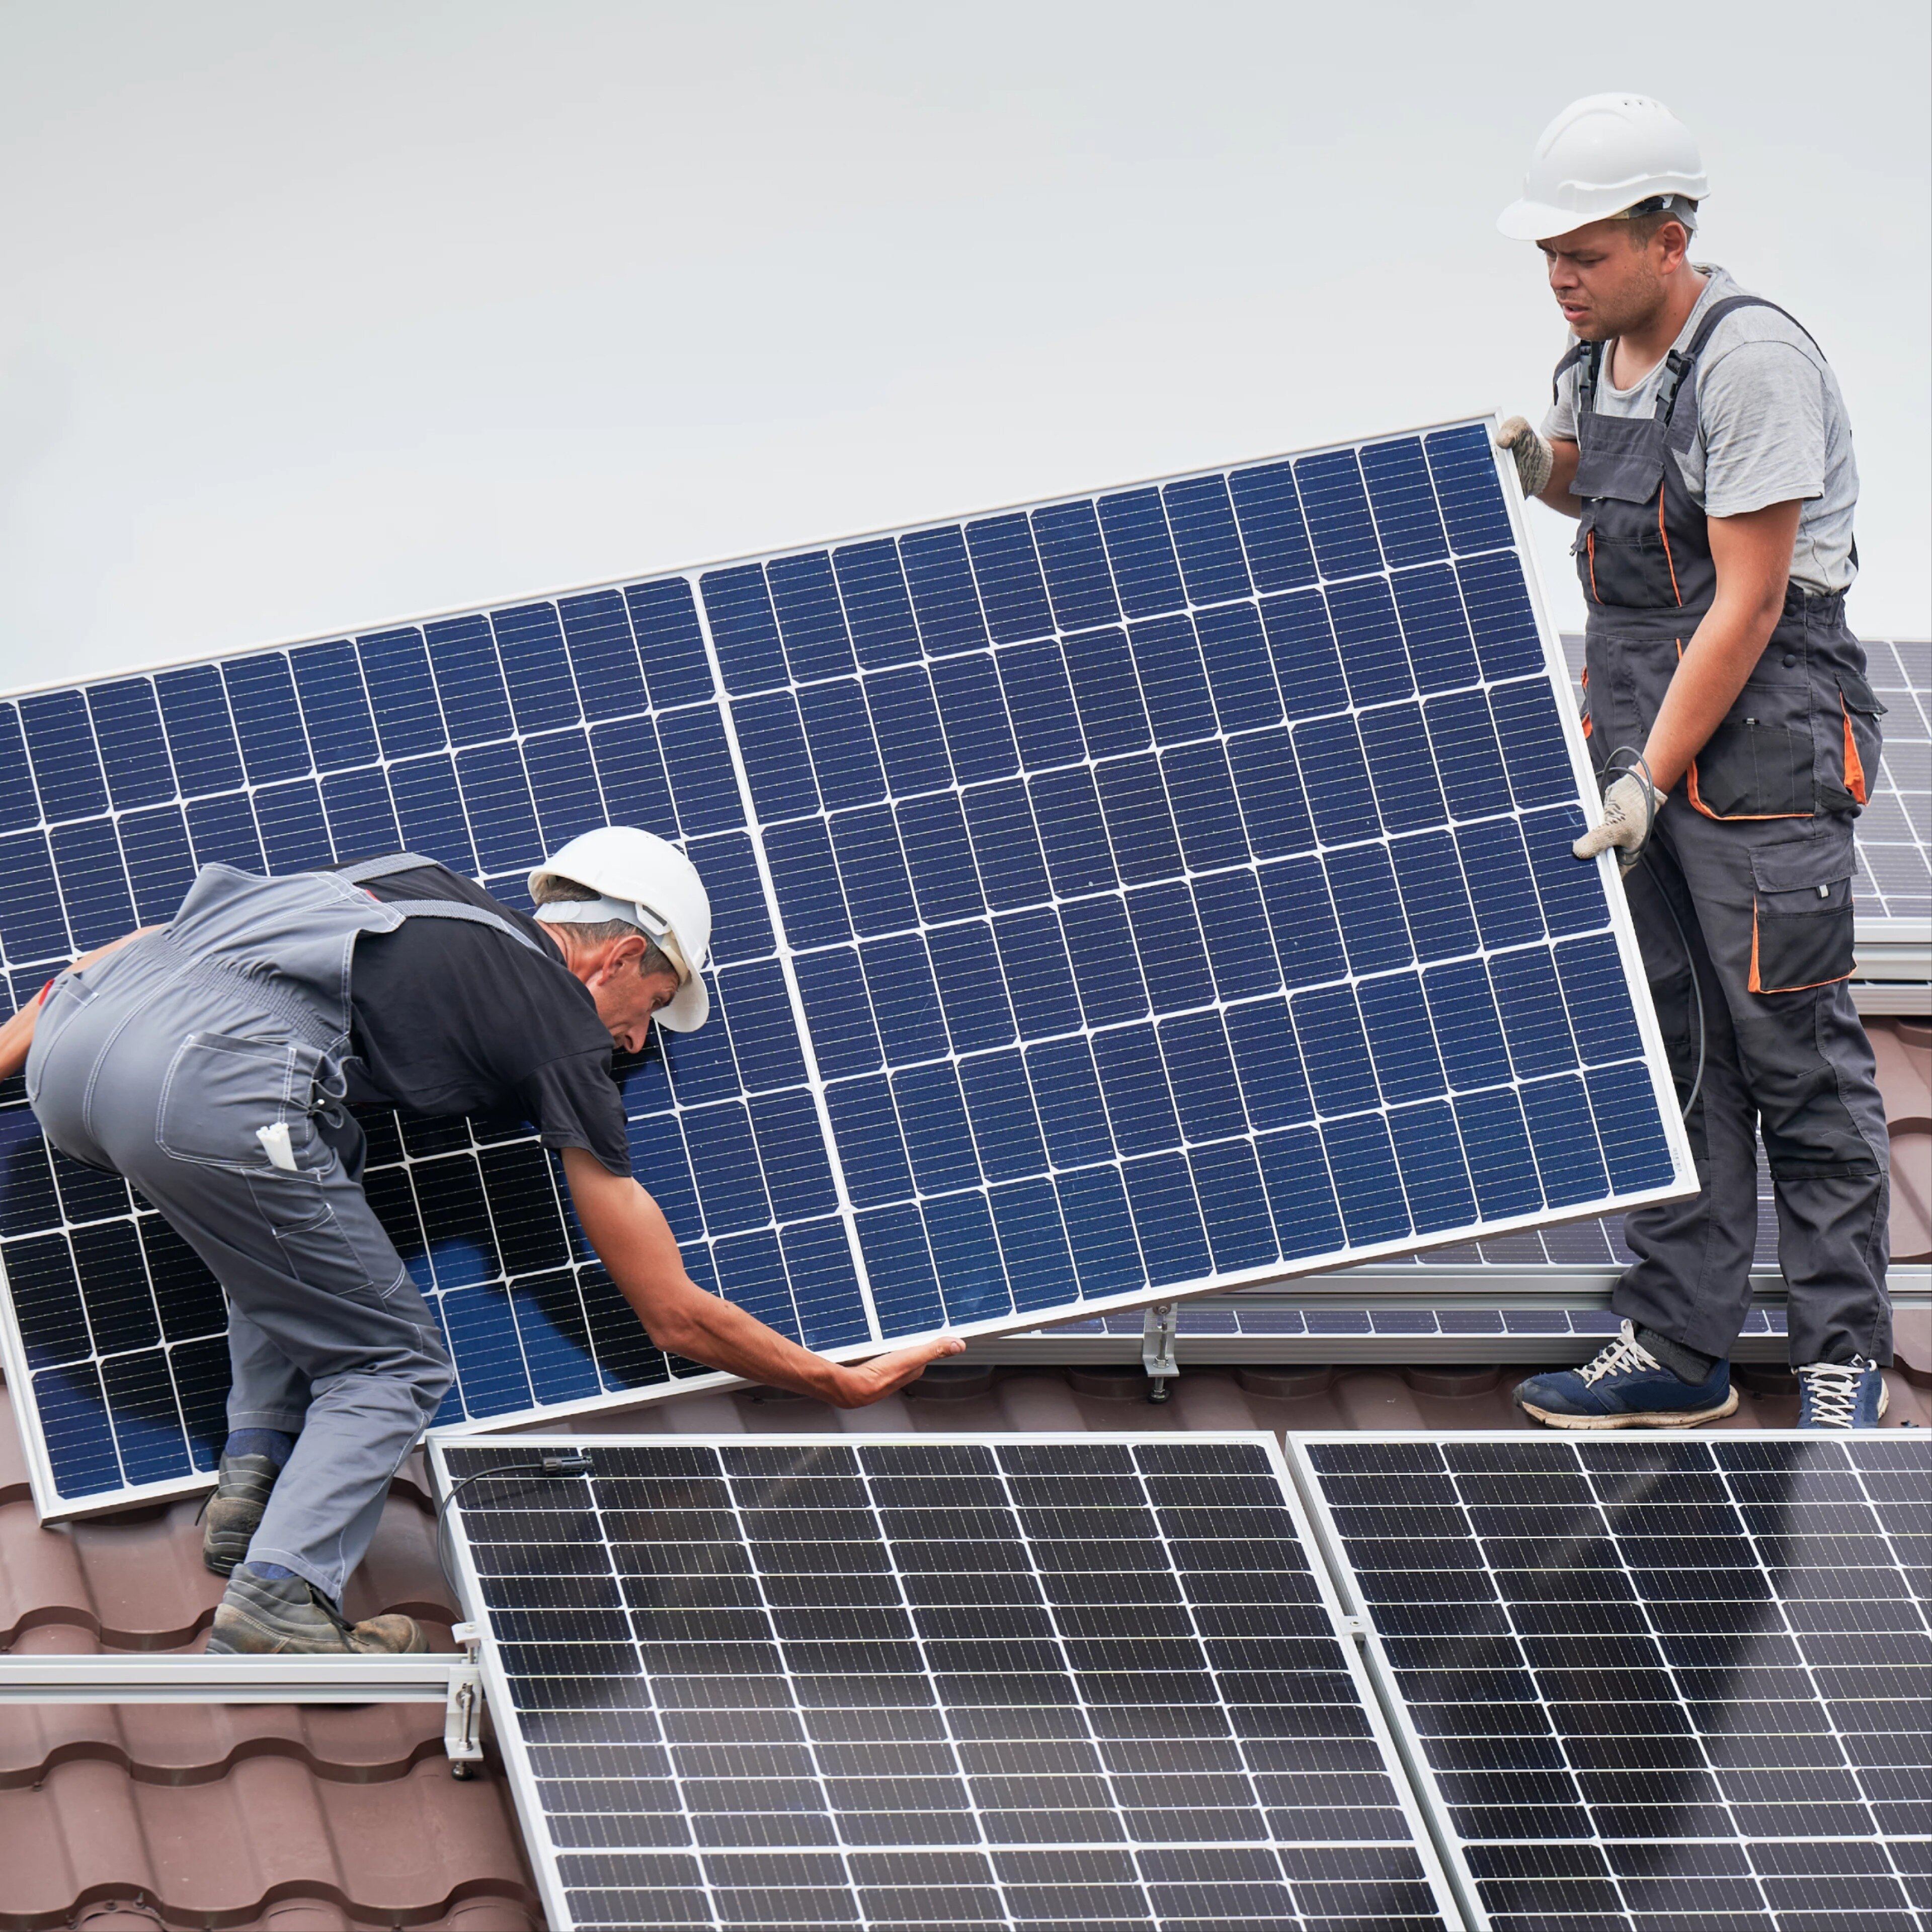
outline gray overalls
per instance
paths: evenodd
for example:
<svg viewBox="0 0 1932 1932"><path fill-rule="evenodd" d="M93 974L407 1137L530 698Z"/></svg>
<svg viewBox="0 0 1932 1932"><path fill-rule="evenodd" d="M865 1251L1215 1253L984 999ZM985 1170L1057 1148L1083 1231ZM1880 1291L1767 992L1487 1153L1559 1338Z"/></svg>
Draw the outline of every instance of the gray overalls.
<svg viewBox="0 0 1932 1932"><path fill-rule="evenodd" d="M1888 1138L1871 1051L1845 983L1853 968L1853 825L1877 766L1882 710L1866 681L1863 650L1844 625L1842 596L1808 595L1795 586L1750 680L1660 810L1643 858L1624 883L1681 1096L1690 1094L1699 1046L1693 974L1703 997L1702 1082L1687 1123L1702 1192L1628 1216L1625 1237L1636 1258L1617 1288L1617 1312L1708 1355L1726 1357L1748 1312L1756 1217L1754 1128L1761 1130L1774 1186L1792 1363L1889 1359ZM1592 407L1604 346L1576 344L1557 370L1580 364L1576 418L1581 449L1573 491L1586 505L1574 552L1588 606L1585 729L1599 773L1643 746L1681 656L1717 590L1705 514L1686 490L1676 458L1695 433L1697 360L1718 322L1736 308L1772 305L1742 296L1714 304L1684 351L1671 351L1656 412L1651 418L1600 416Z"/></svg>
<svg viewBox="0 0 1932 1932"><path fill-rule="evenodd" d="M494 927L537 952L541 944L484 908L439 901L380 903L356 884L434 862L401 854L337 872L262 878L217 864L201 870L174 921L84 970L64 973L46 996L26 1068L28 1098L50 1142L74 1159L124 1175L151 1201L222 1282L230 1307L230 1428L268 1428L298 1436L250 1546L250 1558L284 1564L334 1600L368 1549L390 1480L450 1386L453 1369L432 1316L361 1186L362 1132L342 1108L353 947L362 934L394 931L407 916L452 917Z"/></svg>

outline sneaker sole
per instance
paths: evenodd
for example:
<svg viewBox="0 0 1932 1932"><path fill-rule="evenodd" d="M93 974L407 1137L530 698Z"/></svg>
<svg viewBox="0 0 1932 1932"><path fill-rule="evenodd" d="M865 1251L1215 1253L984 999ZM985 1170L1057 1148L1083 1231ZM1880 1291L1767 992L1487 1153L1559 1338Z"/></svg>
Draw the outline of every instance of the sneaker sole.
<svg viewBox="0 0 1932 1932"><path fill-rule="evenodd" d="M1693 1412L1638 1412L1628 1414L1582 1416L1548 1411L1525 1402L1520 1405L1528 1414L1551 1426L1572 1430L1600 1430L1633 1427L1663 1428L1690 1426L1727 1417L1736 1411L1740 1400L1736 1388L1731 1388L1722 1404L1706 1410Z"/></svg>

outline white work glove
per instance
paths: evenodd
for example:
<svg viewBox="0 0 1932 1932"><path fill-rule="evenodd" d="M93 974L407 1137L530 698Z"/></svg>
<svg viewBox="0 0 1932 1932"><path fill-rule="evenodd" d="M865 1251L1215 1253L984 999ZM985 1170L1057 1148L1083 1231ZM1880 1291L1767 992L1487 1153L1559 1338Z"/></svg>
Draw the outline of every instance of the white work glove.
<svg viewBox="0 0 1932 1932"><path fill-rule="evenodd" d="M1667 797L1635 772L1625 772L1616 778L1604 795L1604 820L1574 842L1572 853L1580 861L1592 860L1606 850L1616 848L1620 873L1627 873L1636 863L1654 820L1655 811L1662 808Z"/></svg>
<svg viewBox="0 0 1932 1932"><path fill-rule="evenodd" d="M1500 427L1496 439L1496 447L1509 452L1514 458L1524 498L1538 497L1550 482L1553 472L1554 457L1551 446L1523 416L1516 416L1507 418Z"/></svg>

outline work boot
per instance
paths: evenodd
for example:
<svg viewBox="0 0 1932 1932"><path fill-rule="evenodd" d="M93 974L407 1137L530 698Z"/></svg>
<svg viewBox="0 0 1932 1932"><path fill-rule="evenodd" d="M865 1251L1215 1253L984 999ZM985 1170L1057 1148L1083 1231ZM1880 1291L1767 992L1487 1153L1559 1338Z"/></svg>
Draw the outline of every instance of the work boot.
<svg viewBox="0 0 1932 1932"><path fill-rule="evenodd" d="M244 1562L236 1568L221 1603L218 1606L206 1651L208 1654L398 1654L424 1653L429 1646L416 1620L398 1612L381 1616L351 1625L322 1593L301 1576L261 1576L253 1565Z"/></svg>
<svg viewBox="0 0 1932 1932"><path fill-rule="evenodd" d="M220 1459L217 1487L204 1508L203 1558L206 1567L218 1576L229 1576L246 1556L251 1538L261 1522L268 1498L280 1472L280 1465L268 1454L224 1454Z"/></svg>
<svg viewBox="0 0 1932 1932"><path fill-rule="evenodd" d="M1889 1405L1882 1370L1865 1358L1856 1358L1849 1364L1815 1363L1801 1366L1797 1371L1801 1392L1800 1429L1843 1430L1876 1428Z"/></svg>
<svg viewBox="0 0 1932 1932"><path fill-rule="evenodd" d="M1738 1408L1738 1394L1730 1384L1728 1361L1715 1361L1702 1384L1692 1384L1678 1377L1636 1340L1632 1323L1624 1322L1621 1336L1580 1369L1556 1371L1532 1377L1517 1386L1514 1399L1529 1414L1556 1427L1576 1430L1686 1426L1728 1416Z"/></svg>

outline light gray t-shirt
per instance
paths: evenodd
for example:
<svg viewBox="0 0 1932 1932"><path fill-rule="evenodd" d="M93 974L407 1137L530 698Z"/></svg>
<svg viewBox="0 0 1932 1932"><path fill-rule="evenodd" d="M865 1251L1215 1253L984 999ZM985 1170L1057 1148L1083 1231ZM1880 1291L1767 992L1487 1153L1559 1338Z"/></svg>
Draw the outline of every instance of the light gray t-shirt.
<svg viewBox="0 0 1932 1932"><path fill-rule="evenodd" d="M1833 371L1803 331L1772 308L1754 308L1732 312L1718 323L1696 364L1696 427L1688 449L1671 449L1688 493L1712 517L1734 516L1794 499L1802 500L1791 579L1806 591L1843 591L1857 574L1850 554L1858 482L1847 412ZM1596 414L1624 416L1654 416L1667 362L1664 358L1630 389L1617 390L1609 381L1613 352L1606 346L1594 402ZM1712 304L1744 292L1723 268L1696 264L1708 282L1674 346L1686 348ZM1576 441L1576 395L1579 368L1566 370L1542 429L1544 436Z"/></svg>

